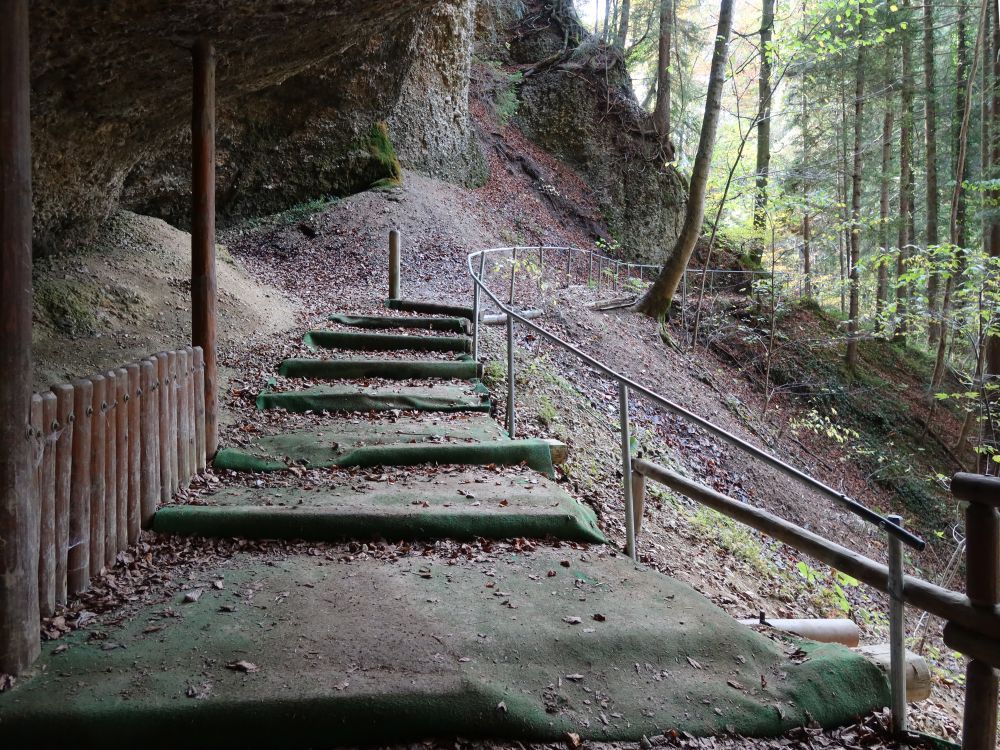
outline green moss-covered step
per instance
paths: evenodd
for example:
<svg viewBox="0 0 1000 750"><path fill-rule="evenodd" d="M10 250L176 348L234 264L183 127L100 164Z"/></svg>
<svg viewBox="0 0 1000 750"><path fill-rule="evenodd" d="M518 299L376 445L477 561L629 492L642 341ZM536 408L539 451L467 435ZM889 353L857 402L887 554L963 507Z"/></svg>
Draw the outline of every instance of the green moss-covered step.
<svg viewBox="0 0 1000 750"><path fill-rule="evenodd" d="M293 412L303 412L307 411L354 412L405 410L451 413L456 412L489 412L491 408L488 390L481 383L471 387L432 385L417 387L401 387L393 389L352 387L343 385L333 386L322 386L296 391L260 393L256 401L257 408L261 410L280 408Z"/></svg>
<svg viewBox="0 0 1000 750"><path fill-rule="evenodd" d="M338 541L356 539L444 539L470 540L479 537L498 539L552 537L570 541L604 543L594 513L551 481L532 474L503 475L481 470L423 478L419 476L393 483L357 480L349 487L332 487L309 491L294 487L278 489L228 488L202 499L208 505L169 505L161 508L154 517L154 531L224 537L307 539L315 541Z"/></svg>
<svg viewBox="0 0 1000 750"><path fill-rule="evenodd" d="M74 749L128 747L295 748L385 744L460 737L555 743L571 731L590 741L635 741L673 729L697 734L773 735L814 720L830 728L888 704L889 690L880 669L842 646L807 644L800 655L741 625L687 586L601 550L542 547L533 552L506 553L488 562L465 556L347 557L242 553L203 569L168 601L136 605L129 617L90 626L44 645L40 661L0 698L0 747L37 747L40 737L71 737ZM185 591L203 590L195 603L183 603Z"/></svg>
<svg viewBox="0 0 1000 750"><path fill-rule="evenodd" d="M315 330L307 333L304 338L305 346L314 349L319 348L375 351L406 350L467 353L471 351L471 339L463 336L423 336L400 334L390 334Z"/></svg>
<svg viewBox="0 0 1000 750"><path fill-rule="evenodd" d="M471 307L436 303L423 301L398 299L387 299L386 306L391 309L426 314L460 317L474 322L474 312Z"/></svg>
<svg viewBox="0 0 1000 750"><path fill-rule="evenodd" d="M279 375L286 377L334 380L343 379L377 378L392 379L476 379L482 376L482 365L470 359L455 361L378 359L318 359L296 358L284 360L279 367Z"/></svg>
<svg viewBox="0 0 1000 750"><path fill-rule="evenodd" d="M336 313L329 316L328 320L342 325L370 329L401 328L409 328L451 332L465 334L470 333L470 325L468 320L460 317L419 317L397 316L356 316Z"/></svg>

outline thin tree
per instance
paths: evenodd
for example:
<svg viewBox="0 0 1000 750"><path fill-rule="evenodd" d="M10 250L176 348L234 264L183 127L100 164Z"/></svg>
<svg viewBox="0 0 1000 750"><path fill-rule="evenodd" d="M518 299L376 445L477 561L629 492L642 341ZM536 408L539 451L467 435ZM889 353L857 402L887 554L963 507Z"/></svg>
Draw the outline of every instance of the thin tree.
<svg viewBox="0 0 1000 750"><path fill-rule="evenodd" d="M991 12L993 41L991 50L993 73L992 87L991 138L990 148L992 169L994 174L1000 164L1000 11L994 7ZM1000 214L995 207L1000 203L1000 189L992 189L990 193L991 204L994 208L990 216L989 239L988 248L991 259L1000 257ZM995 377L1000 375L1000 336L995 335L990 337L987 358L987 375Z"/></svg>
<svg viewBox="0 0 1000 750"><path fill-rule="evenodd" d="M846 362L848 371L853 373L857 366L859 325L860 312L859 307L860 286L859 273L861 233L862 165L862 149L865 73L865 45L862 36L863 21L859 2L857 24L857 53L856 57L853 148L852 155L850 245L850 287L849 324Z"/></svg>
<svg viewBox="0 0 1000 750"><path fill-rule="evenodd" d="M656 97L655 106L652 117L654 126L661 138L666 138L670 132L671 79L670 72L670 62L673 20L673 0L660 0L658 51L656 85Z"/></svg>
<svg viewBox="0 0 1000 750"><path fill-rule="evenodd" d="M899 212L900 219L898 241L896 295L898 320L894 337L898 341L905 342L908 327L909 289L905 277L912 238L910 231L912 224L912 150L914 81L912 70L912 49L909 29L903 29L900 33L902 74L900 132L900 179ZM910 19L910 0L903 0L904 18L907 23Z"/></svg>
<svg viewBox="0 0 1000 750"><path fill-rule="evenodd" d="M938 224L939 220L936 119L937 115L934 66L935 56L933 11L931 2L925 0L923 7L923 42L925 125L926 169L926 243L929 252L933 252L933 248L939 244ZM929 315L928 340L931 345L936 343L940 334L939 309L939 274L932 263L927 284L928 311Z"/></svg>
<svg viewBox="0 0 1000 750"><path fill-rule="evenodd" d="M658 277L637 304L637 310L653 317L662 317L667 314L675 292L696 246L701 230L704 217L706 192L718 124L733 15L733 0L720 0L720 12L717 32L712 59L703 120L698 148L690 179L688 199L682 229Z"/></svg>
<svg viewBox="0 0 1000 750"><path fill-rule="evenodd" d="M890 102L886 108L883 119L880 188L879 240L881 256L877 269L877 277L875 306L877 325L881 328L882 320L888 297L888 256L890 251L889 232L889 201L890 175L892 152L892 138L894 122L894 113Z"/></svg>
<svg viewBox="0 0 1000 750"><path fill-rule="evenodd" d="M626 47L629 27L630 15L630 0L622 0L621 5L621 12L617 35L617 45L620 50L624 51Z"/></svg>
<svg viewBox="0 0 1000 750"><path fill-rule="evenodd" d="M763 239L767 224L767 194L769 178L771 114L773 94L771 80L773 51L771 47L774 24L774 0L763 0L761 22L759 33L759 60L757 138L755 193L753 225L755 231L754 260L759 263L762 256L764 243Z"/></svg>

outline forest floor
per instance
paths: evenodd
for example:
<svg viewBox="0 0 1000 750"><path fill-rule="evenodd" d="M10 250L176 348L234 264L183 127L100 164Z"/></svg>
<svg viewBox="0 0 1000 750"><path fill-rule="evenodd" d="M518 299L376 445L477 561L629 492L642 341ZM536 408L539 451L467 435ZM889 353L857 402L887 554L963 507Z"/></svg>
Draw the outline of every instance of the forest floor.
<svg viewBox="0 0 1000 750"><path fill-rule="evenodd" d="M332 311L374 313L385 294L387 232L396 228L403 234L403 293L407 297L469 305L473 293L465 271L467 252L507 244L570 244L587 248L593 203L578 177L507 129L492 134L576 191L579 213L552 202L542 185L499 147L488 150L492 177L484 187L472 191L408 173L401 188L372 191L227 231L222 240L248 296L222 282L242 303L224 303L221 318L233 321L222 336L224 440L236 441L252 429L252 400L273 376L274 363L296 352L287 329L306 331L317 317ZM657 323L628 311L596 312L590 304L608 293L580 283L567 289L548 276L539 292L536 278L522 274L517 299L546 311L540 323L645 385L745 439L760 444L866 504L914 518L885 483L873 481L870 468L827 431L789 427L804 422L815 405L786 388L775 393L762 387L758 355L741 355L718 323L718 346L683 352L664 343ZM736 617L802 617L849 616L861 626L865 642L886 642L885 598L842 579L791 550L672 494L652 489L638 549L644 563L686 582ZM559 481L598 513L604 532L620 547L624 540L617 427L617 389L571 357L524 330L517 331L518 437L556 437L571 447ZM661 410L634 400L631 415L641 453L740 499L766 509L880 560L884 557L884 539L833 503ZM154 536L133 555L124 556L102 582L48 625L49 638L94 619L121 617L119 606L158 590L179 588L213 560L247 546L279 554L299 547L288 543L227 543ZM112 299L106 313L119 321L98 340L52 331L37 352L40 375L85 374L135 356L128 347L161 348L159 315L125 317ZM962 695L960 663L940 644L940 624L930 624L925 654L933 665L934 691L931 699L911 706L911 727L953 740L959 735ZM835 733L806 729L775 741L667 736L650 738L653 745L701 747L853 747L886 744L882 714ZM307 545L308 550L340 559L407 554L450 554L449 545ZM502 330L485 326L482 343L487 379L499 394L504 382ZM933 579L951 553L948 535L919 557L919 571ZM795 309L781 323L786 336L794 339L796 327L825 327L824 318ZM124 252L113 272L117 280L145 270L150 263L143 253ZM209 472L190 489L191 496L230 478ZM172 332L184 331L184 289L175 289L176 318ZM888 397L872 379L861 397L877 405ZM504 265L490 266L492 289L505 289ZM168 278L138 284L143 288L174 289ZM916 631L918 613L910 612L909 634ZM675 323L671 336L681 341L685 331ZM937 470L948 475L956 466L941 465ZM258 487L281 479L260 478Z"/></svg>

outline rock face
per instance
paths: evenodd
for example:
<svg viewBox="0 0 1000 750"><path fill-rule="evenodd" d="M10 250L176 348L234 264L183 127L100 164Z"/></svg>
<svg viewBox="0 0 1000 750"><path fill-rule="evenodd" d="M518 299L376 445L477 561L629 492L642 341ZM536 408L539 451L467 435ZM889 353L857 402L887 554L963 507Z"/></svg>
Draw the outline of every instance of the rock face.
<svg viewBox="0 0 1000 750"><path fill-rule="evenodd" d="M515 27L509 45L513 63L531 64L519 89L520 104L515 123L535 142L579 171L596 192L609 227L628 259L659 263L671 249L683 222L686 186L677 171L667 163L673 159L672 145L659 140L635 99L621 57L597 43L573 16L556 12L557 3L530 2L520 23Z"/></svg>
<svg viewBox="0 0 1000 750"><path fill-rule="evenodd" d="M468 63L475 0L242 0L226 3L140 1L39 0L32 3L32 96L36 249L41 251L70 248L87 239L119 203L184 226L188 212L191 67L188 49L197 34L212 38L217 50L219 219L272 212L313 197L349 194L391 177L396 168L378 123L389 120L388 135L416 165L458 180L481 179L482 167L468 121Z"/></svg>

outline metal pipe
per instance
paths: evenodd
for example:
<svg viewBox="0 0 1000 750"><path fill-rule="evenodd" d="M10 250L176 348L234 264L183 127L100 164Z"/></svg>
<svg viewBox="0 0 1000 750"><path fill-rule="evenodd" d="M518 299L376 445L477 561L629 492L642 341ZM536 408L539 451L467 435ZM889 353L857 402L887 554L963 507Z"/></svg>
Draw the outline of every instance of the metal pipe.
<svg viewBox="0 0 1000 750"><path fill-rule="evenodd" d="M509 297L509 304L513 305L515 292L516 265L517 263L517 248L512 248L511 253L511 271Z"/></svg>
<svg viewBox="0 0 1000 750"><path fill-rule="evenodd" d="M631 444L629 422L628 386L620 381L619 386L619 411L624 494L625 506L626 553L632 560L637 560L635 540L635 522L632 498L632 471Z"/></svg>
<svg viewBox="0 0 1000 750"><path fill-rule="evenodd" d="M514 315L509 312L506 320L507 342L507 379L508 383L506 423L508 435L512 440L515 436L515 384L513 331Z"/></svg>
<svg viewBox="0 0 1000 750"><path fill-rule="evenodd" d="M890 534L899 538L907 545L918 550L924 549L926 543L921 538L891 523L885 518L838 491L759 448L747 442L705 419L610 368L544 328L533 323L505 305L484 284L483 292L503 311L545 339L569 351L595 370L615 381L626 384L629 389L676 415L684 418L731 445L745 451L770 466L798 480L839 503L855 514ZM504 251L509 248L500 248L494 251Z"/></svg>
<svg viewBox="0 0 1000 750"><path fill-rule="evenodd" d="M478 362L479 356L479 335L481 299L481 289L480 284L474 282L474 302L473 306L474 310L473 323L473 359ZM482 280L485 262L485 252L480 251L479 279Z"/></svg>
<svg viewBox="0 0 1000 750"><path fill-rule="evenodd" d="M888 540L888 585L890 598L889 615L890 643L890 671L891 705L894 732L898 736L907 731L906 698L905 618L903 594L904 580L902 544L898 538L890 536ZM902 518L898 515L889 515L888 520L902 528Z"/></svg>

